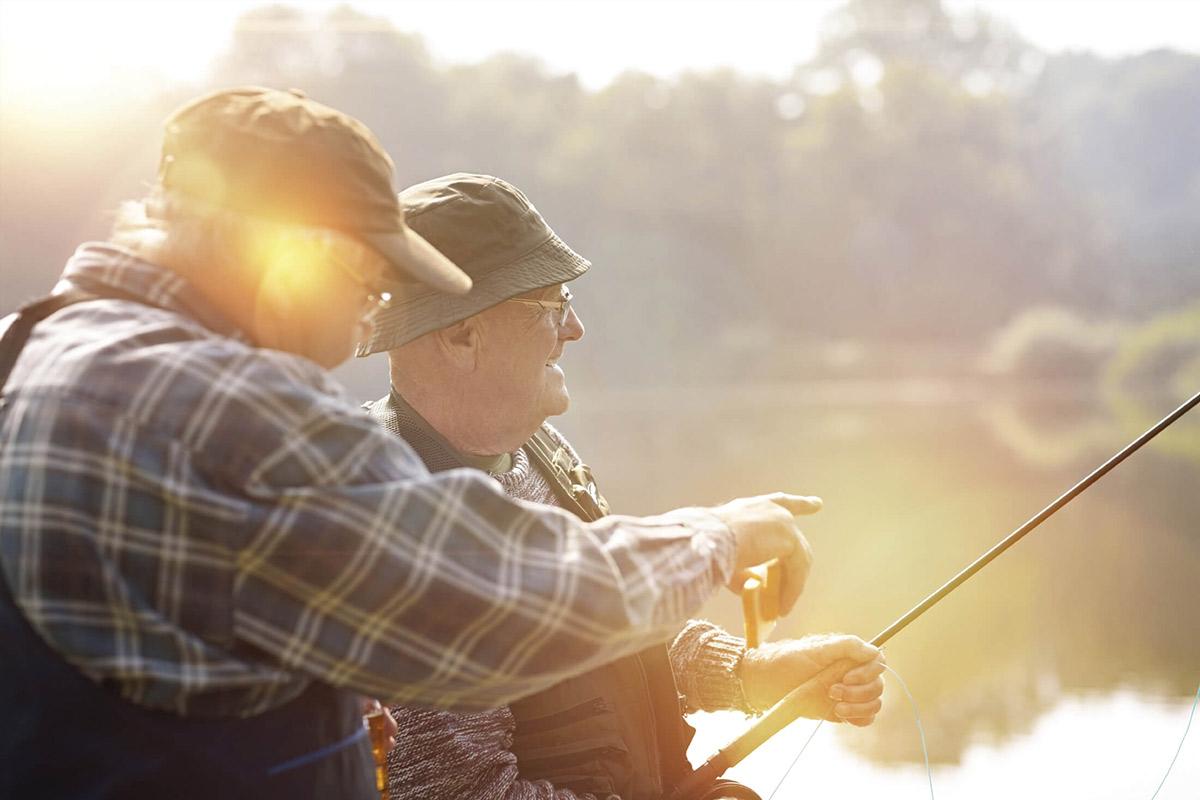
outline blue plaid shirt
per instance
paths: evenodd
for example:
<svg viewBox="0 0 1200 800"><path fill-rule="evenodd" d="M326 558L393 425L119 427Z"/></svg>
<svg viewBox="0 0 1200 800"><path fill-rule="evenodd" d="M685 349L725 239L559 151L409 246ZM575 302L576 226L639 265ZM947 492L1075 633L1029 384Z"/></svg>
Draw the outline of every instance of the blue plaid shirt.
<svg viewBox="0 0 1200 800"><path fill-rule="evenodd" d="M181 278L110 245L83 245L68 264L62 280L91 291L109 286L144 297L151 305L108 299L70 306L37 325L11 376L0 413L0 562L5 580L26 617L52 647L93 679L113 685L130 701L187 715L249 715L288 701L315 679L390 701L472 708L494 707L667 636L731 574L734 544L732 533L709 512L691 508L652 518L611 517L585 526L565 512L510 500L489 477L471 469L430 475L407 445L373 423L328 373L303 357L255 347Z"/></svg>

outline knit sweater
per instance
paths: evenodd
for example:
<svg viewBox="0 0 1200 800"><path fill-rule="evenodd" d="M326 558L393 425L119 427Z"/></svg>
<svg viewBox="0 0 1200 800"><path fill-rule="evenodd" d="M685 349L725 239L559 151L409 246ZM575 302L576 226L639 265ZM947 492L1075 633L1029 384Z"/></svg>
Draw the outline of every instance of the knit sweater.
<svg viewBox="0 0 1200 800"><path fill-rule="evenodd" d="M545 780L532 780L520 774L516 755L511 750L516 721L508 706L475 714L399 706L390 709L399 726L397 745L388 756L388 784L391 798L419 797L428 800L475 798L479 800L606 800L555 787ZM704 620L690 621L669 646L669 655L678 688L689 710L748 709L735 671L745 649L745 641ZM532 465L523 448L515 452L510 470L493 476L508 495L537 503L560 505L553 488L542 472ZM576 462L580 459L570 445L552 426L544 425L553 439L568 451Z"/></svg>

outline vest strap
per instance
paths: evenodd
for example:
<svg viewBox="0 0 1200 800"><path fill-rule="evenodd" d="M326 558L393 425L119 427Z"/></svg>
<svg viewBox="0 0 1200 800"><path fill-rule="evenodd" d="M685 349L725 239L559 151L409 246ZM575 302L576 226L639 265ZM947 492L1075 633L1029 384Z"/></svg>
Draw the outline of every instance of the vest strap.
<svg viewBox="0 0 1200 800"><path fill-rule="evenodd" d="M574 465L568 451L556 443L544 428L539 428L524 446L531 460L551 482L556 493L568 509L586 521L594 521L610 513L609 505L598 489L589 467L581 462Z"/></svg>

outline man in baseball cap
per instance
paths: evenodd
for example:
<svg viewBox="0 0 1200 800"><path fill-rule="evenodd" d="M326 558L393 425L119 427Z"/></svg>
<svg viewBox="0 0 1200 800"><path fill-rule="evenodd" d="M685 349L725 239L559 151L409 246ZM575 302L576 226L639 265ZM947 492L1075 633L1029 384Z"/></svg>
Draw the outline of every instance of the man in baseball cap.
<svg viewBox="0 0 1200 800"><path fill-rule="evenodd" d="M410 448L372 422L329 374L370 330L372 316L410 294L464 292L471 281L410 229L391 190L391 162L363 124L294 92L239 87L185 105L168 120L158 183L146 199L123 208L111 241L82 245L70 259L54 293L0 322L0 636L0 796L60 798L369 798L377 795L359 697L462 708L491 708L660 639L740 569L779 556L802 583L808 552L791 513L816 510L813 499L780 494L642 519L625 517L586 524L566 513L512 502L478 471L430 474Z"/></svg>

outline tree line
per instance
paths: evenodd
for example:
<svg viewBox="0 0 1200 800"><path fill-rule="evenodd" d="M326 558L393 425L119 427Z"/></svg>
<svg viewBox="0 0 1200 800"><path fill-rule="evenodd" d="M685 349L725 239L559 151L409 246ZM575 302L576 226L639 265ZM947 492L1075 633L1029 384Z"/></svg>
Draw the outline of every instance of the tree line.
<svg viewBox="0 0 1200 800"><path fill-rule="evenodd" d="M311 96L364 119L395 158L400 185L459 170L497 173L522 187L561 235L596 266L578 285L579 305L594 332L572 364L573 378L586 383L693 383L784 379L815 374L878 375L975 370L1000 336L1030 322L1022 316L1055 307L1089 325L1111 320L1133 327L1179 310L1200 292L1200 56L1161 50L1113 61L1082 53L1046 55L1021 39L1001 20L975 13L952 15L936 0L851 0L831 19L818 52L784 81L750 78L728 70L692 73L671 81L629 71L596 92L524 55L500 55L472 65L439 65L419 38L345 6L317 19L283 4L244 15L226 51L214 59L205 87L177 88L123 107L89 133L90 148L68 153L22 140L14 120L3 119L3 312L49 284L77 235L103 236L106 210L151 179L161 116L199 89L245 83L302 88Z"/></svg>

